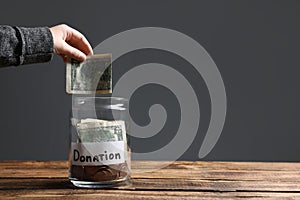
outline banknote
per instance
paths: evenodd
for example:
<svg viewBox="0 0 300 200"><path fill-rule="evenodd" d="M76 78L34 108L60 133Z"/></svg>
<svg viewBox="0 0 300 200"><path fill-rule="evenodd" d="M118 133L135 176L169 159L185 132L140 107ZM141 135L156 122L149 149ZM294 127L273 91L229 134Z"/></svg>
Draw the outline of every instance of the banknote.
<svg viewBox="0 0 300 200"><path fill-rule="evenodd" d="M80 62L76 60L72 59L69 60L66 65L66 92L69 94L107 94L112 93L112 54L97 54L96 55L88 56L84 62Z"/></svg>
<svg viewBox="0 0 300 200"><path fill-rule="evenodd" d="M126 143L126 133L125 122L121 120L111 120L87 119L83 119L78 123L76 124L76 128L80 142L102 142L121 141L125 141Z"/></svg>

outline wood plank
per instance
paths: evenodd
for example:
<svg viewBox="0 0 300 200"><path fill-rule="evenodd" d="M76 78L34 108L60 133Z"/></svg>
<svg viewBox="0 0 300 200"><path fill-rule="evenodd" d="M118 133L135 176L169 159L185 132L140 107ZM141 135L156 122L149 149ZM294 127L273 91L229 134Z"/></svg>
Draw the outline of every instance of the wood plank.
<svg viewBox="0 0 300 200"><path fill-rule="evenodd" d="M178 161L162 169L146 173L142 169L150 169L162 163L159 161L136 161L132 162L132 179L130 183L126 185L104 190L92 190L75 188L67 179L68 171L68 163L64 161L3 161L0 164L0 196L14 199L17 197L28 199L39 199L40 197L74 199L74 198L93 199L115 199L122 195L122 199L160 199L164 196L164 199L199 199L199 197L204 199L233 198L252 198L256 199L281 198L300 198L300 163L273 163L231 162L196 162Z"/></svg>
<svg viewBox="0 0 300 200"><path fill-rule="evenodd" d="M298 182L300 185L300 171L283 172L273 171L263 172L265 171L244 171L234 170L229 171L223 170L203 170L199 169L193 171L191 170L180 171L171 169L167 170L161 170L150 173L137 173L133 170L132 174L132 178L150 178L163 179L167 178L172 179L172 178L183 179L211 180L217 180L232 181L236 180L253 181L281 181ZM41 178L64 178L68 176L68 169L11 169L1 170L0 168L0 178L28 178L32 177Z"/></svg>
<svg viewBox="0 0 300 200"><path fill-rule="evenodd" d="M176 179L140 179L132 179L128 185L115 187L115 189L124 190L145 190L178 191L215 191L219 192L221 191L225 192L240 191L254 191L267 192L271 191L278 192L300 192L300 185L293 182L280 182L260 181L230 181L218 180L214 181L210 180ZM21 190L28 189L32 190L47 189L76 189L66 178L62 178L56 179L57 178L45 179L31 179L27 178L25 179L0 179L0 190Z"/></svg>
<svg viewBox="0 0 300 200"><path fill-rule="evenodd" d="M219 170L217 169L230 170L248 170L267 171L271 170L272 171L300 171L300 163L292 163L270 162L218 162L196 161L177 161L164 168L169 169L193 169L195 168L200 169ZM0 161L0 169L20 169L20 165L21 166L26 169L42 168L53 169L68 169L68 161ZM132 169L135 170L146 169L150 169L157 165L161 165L161 163L167 163L169 162L157 161L132 161Z"/></svg>
<svg viewBox="0 0 300 200"><path fill-rule="evenodd" d="M152 168L157 162L136 161L132 163L132 177L137 178L151 178L149 177L157 178L161 177L172 178L189 178L214 179L218 178L227 180L231 180L231 178L241 180L264 180L268 179L272 180L287 179L300 176L300 163L241 163L231 162L227 163L217 162L177 162L165 168L148 173L143 172L142 168ZM17 177L26 177L49 178L53 177L60 178L68 177L68 163L65 161L37 162L33 161L7 161L5 162L0 162L0 177L4 178Z"/></svg>
<svg viewBox="0 0 300 200"><path fill-rule="evenodd" d="M260 192L255 192L251 193L247 192L188 192L166 191L135 191L103 190L94 190L78 189L76 190L41 190L37 191L33 190L20 190L4 191L0 191L0 196L4 199L55 199L74 200L72 199L93 200L95 199L100 200L118 200L122 199L133 200L141 199L146 200L162 200L160 199L169 200L185 200L183 199L189 200L202 199L206 200L229 199L290 199L300 199L300 193L274 193L268 192L264 193Z"/></svg>
<svg viewBox="0 0 300 200"><path fill-rule="evenodd" d="M300 180L300 167L299 163L231 163L220 164L219 162L177 162L165 168L148 173L140 172L142 167L146 167L149 168L155 165L156 162L146 162L133 162L132 167L132 178L170 178L168 179L177 178L195 179L204 180L218 180L231 181L229 180L262 181L260 180L299 182ZM15 178L19 177L26 178L36 177L37 178L64 178L68 176L68 165L66 161L44 162L23 161L19 162L13 161L15 162L0 162L0 177L5 178ZM267 168L267 170L262 170L261 168Z"/></svg>

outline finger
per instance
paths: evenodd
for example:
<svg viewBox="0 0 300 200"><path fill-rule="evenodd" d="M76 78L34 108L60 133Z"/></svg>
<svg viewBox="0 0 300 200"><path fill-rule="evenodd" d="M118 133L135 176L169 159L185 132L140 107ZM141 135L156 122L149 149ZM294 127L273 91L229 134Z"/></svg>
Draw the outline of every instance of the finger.
<svg viewBox="0 0 300 200"><path fill-rule="evenodd" d="M70 27L70 28L67 35L66 42L70 44L72 46L78 49L82 52L86 54L87 55L92 55L93 53L92 47L91 46L87 40L84 36L83 34L82 34L78 31Z"/></svg>
<svg viewBox="0 0 300 200"><path fill-rule="evenodd" d="M65 63L69 62L68 61L68 56L64 55L60 55Z"/></svg>
<svg viewBox="0 0 300 200"><path fill-rule="evenodd" d="M65 42L63 46L60 50L60 54L62 55L66 55L65 56L73 58L79 61L84 61L86 59L86 55L84 53L77 49L73 47L66 43Z"/></svg>

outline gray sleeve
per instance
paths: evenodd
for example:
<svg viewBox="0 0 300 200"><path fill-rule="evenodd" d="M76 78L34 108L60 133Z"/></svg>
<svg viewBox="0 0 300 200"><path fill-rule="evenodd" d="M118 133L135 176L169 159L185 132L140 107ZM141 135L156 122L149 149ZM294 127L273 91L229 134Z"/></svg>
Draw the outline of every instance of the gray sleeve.
<svg viewBox="0 0 300 200"><path fill-rule="evenodd" d="M7 66L15 66L27 64L36 63L47 62L51 60L54 52L53 41L52 35L48 27L28 28L18 27L4 26L0 26L0 67Z"/></svg>

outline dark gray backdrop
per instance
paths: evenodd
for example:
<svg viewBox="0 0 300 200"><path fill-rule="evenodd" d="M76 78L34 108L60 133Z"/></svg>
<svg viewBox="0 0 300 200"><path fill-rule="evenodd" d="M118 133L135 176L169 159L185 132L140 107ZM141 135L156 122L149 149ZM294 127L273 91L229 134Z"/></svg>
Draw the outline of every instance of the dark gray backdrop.
<svg viewBox="0 0 300 200"><path fill-rule="evenodd" d="M228 101L228 110L225 126L219 141L213 150L204 160L244 160L267 161L300 161L299 93L300 83L299 75L300 69L299 49L300 41L300 1L284 0L261 0L243 1L238 0L216 1L153 0L61 1L46 1L32 0L20 1L1 1L0 24L27 26L49 26L65 22L84 33L94 47L105 39L127 29L150 26L170 28L188 35L199 42L209 53L217 64L225 84ZM0 138L0 159L67 159L68 151L68 141L69 115L71 108L71 97L65 93L65 65L59 57L55 57L50 63L0 69ZM204 82L187 62L170 53L156 50L141 50L124 55L113 64L115 82L123 73L136 65L151 62L158 62L172 66L187 77L197 93L201 108L201 119L199 132L193 144L181 159L196 160L201 143L209 122L210 112L209 96ZM165 128L158 135L146 140L132 139L132 150L142 152L160 148L173 138L171 132L177 128L179 120L179 110L177 101L168 89L158 85L147 85L138 89L131 99L131 113L138 124L148 124L147 109L152 103L161 103L166 107L169 117Z"/></svg>

